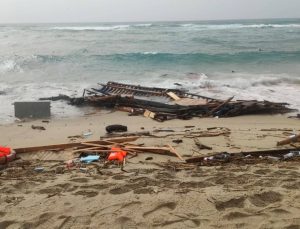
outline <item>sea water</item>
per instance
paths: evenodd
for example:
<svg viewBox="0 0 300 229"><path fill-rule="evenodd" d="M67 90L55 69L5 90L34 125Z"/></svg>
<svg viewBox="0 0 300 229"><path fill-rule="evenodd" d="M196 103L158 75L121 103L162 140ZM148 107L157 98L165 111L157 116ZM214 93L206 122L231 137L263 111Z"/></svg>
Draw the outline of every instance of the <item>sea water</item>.
<svg viewBox="0 0 300 229"><path fill-rule="evenodd" d="M13 101L32 101L42 97L55 96L59 94L66 94L72 96L80 96L84 88L95 87L97 83L102 82L113 81L171 88L182 87L196 93L212 97L227 99L230 95L238 99L249 99L268 100L278 102L288 102L292 108L300 108L300 19L275 19L271 20L255 20L168 22L124 23L54 24L0 24L0 122L10 122L14 120L13 113ZM80 114L80 110L60 102L52 102L52 114L56 117Z"/></svg>

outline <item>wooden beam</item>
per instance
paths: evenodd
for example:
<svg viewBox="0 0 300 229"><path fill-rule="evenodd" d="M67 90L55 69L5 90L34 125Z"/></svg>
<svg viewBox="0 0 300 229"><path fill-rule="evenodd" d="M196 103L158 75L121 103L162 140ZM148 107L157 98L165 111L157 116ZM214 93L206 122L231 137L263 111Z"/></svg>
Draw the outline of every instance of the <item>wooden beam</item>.
<svg viewBox="0 0 300 229"><path fill-rule="evenodd" d="M57 144L53 145L37 146L32 147L18 148L14 149L16 153L20 154L21 153L26 153L42 151L54 149L58 149L62 150L75 147L80 147L84 145L83 143L87 143L103 145L108 145L110 144L105 141L100 140L94 141L93 141L74 143ZM137 140L140 137L136 136L132 136L134 137L125 137L115 138L105 139L108 141L116 143L129 142Z"/></svg>
<svg viewBox="0 0 300 229"><path fill-rule="evenodd" d="M222 103L218 106L211 110L210 113L211 114L215 113L217 111L230 102L234 97L235 96L233 96L229 98Z"/></svg>
<svg viewBox="0 0 300 229"><path fill-rule="evenodd" d="M172 98L172 99L176 101L182 99L173 92L167 92L167 95Z"/></svg>
<svg viewBox="0 0 300 229"><path fill-rule="evenodd" d="M281 141L277 142L277 146L281 145L285 145L293 142L299 142L300 140L300 134L296 135L293 135Z"/></svg>
<svg viewBox="0 0 300 229"><path fill-rule="evenodd" d="M168 145L170 148L170 152L174 153L180 160L185 161L179 153L170 145Z"/></svg>

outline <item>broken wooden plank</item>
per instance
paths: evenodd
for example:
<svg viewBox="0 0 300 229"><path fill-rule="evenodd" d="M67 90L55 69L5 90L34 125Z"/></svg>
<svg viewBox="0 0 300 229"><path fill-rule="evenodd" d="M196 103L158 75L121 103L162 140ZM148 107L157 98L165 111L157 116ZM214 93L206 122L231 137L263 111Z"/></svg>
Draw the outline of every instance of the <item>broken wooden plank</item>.
<svg viewBox="0 0 300 229"><path fill-rule="evenodd" d="M170 152L174 153L180 160L185 161L182 157L175 149L175 148L168 144L169 148L170 148Z"/></svg>
<svg viewBox="0 0 300 229"><path fill-rule="evenodd" d="M125 151L128 150L135 150L140 151L144 153L152 153L159 154L163 155L176 156L173 152L171 152L169 147L148 147L132 146L124 146L126 147L122 147Z"/></svg>
<svg viewBox="0 0 300 229"><path fill-rule="evenodd" d="M181 99L181 98L177 96L174 92L167 92L166 94L174 100L176 101Z"/></svg>
<svg viewBox="0 0 300 229"><path fill-rule="evenodd" d="M43 151L53 149L59 149L63 150L69 148L78 147L82 146L82 143L80 142L78 143L73 143L59 144L51 145L39 146L29 147L19 148L13 149L17 152L15 153L28 153L32 152ZM138 140L136 139L140 138L137 136L133 136L131 137L125 137L106 139L108 140L116 143L120 143L125 142ZM105 145L109 144L107 142L100 140L95 140L97 141L93 141L83 142L84 143L92 143Z"/></svg>
<svg viewBox="0 0 300 229"><path fill-rule="evenodd" d="M153 119L154 119L156 114L155 113L150 111L146 109L144 113L144 117L149 117Z"/></svg>
<svg viewBox="0 0 300 229"><path fill-rule="evenodd" d="M227 104L235 97L233 96L229 98L222 103L218 106L212 109L210 112L211 116L213 114Z"/></svg>
<svg viewBox="0 0 300 229"><path fill-rule="evenodd" d="M137 136L150 136L150 132L148 131L141 131L139 132L133 132L118 134L117 133L107 134L107 137L122 137Z"/></svg>
<svg viewBox="0 0 300 229"><path fill-rule="evenodd" d="M187 98L182 98L180 99L175 101L175 104L183 106L198 106L203 105L201 106L207 105L208 102L207 99L203 99L201 98L197 99Z"/></svg>
<svg viewBox="0 0 300 229"><path fill-rule="evenodd" d="M263 151L259 150L255 151L242 151L238 153L229 153L229 155L235 157L239 156L240 157L244 157L244 158L249 155L257 158L260 156L284 156L282 155L292 152L290 151L295 151L300 150L300 148L292 148L288 149L276 149ZM188 163L198 163L203 162L205 158L213 157L222 154L220 153L215 153L213 154L209 154L198 157L195 157L184 160Z"/></svg>
<svg viewBox="0 0 300 229"><path fill-rule="evenodd" d="M212 147L210 147L200 142L199 139L194 139L195 144L198 148L199 149L201 150L202 149L212 150Z"/></svg>
<svg viewBox="0 0 300 229"><path fill-rule="evenodd" d="M294 142L300 142L300 134L296 134L298 135L292 135L289 137L281 141L277 142L277 146L284 145Z"/></svg>

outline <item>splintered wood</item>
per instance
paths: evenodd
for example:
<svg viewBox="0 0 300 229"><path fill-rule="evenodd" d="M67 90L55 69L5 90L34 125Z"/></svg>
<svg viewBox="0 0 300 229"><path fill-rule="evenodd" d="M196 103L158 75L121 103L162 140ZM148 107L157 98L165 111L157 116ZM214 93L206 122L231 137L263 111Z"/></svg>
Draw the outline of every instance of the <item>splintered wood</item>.
<svg viewBox="0 0 300 229"><path fill-rule="evenodd" d="M288 103L276 103L267 101L245 100L239 100L233 101L233 96L224 100L217 99L191 93L185 90L179 89L164 88L148 87L137 85L124 84L116 82L109 82L106 84L99 84L98 88L85 89L83 97L77 98L70 98L71 104L76 105L88 104L93 106L108 107L113 108L127 112L131 115L143 115L160 122L173 119L190 119L194 117L206 117L210 116L227 117L251 114L263 114L286 113L294 110L287 107Z"/></svg>
<svg viewBox="0 0 300 229"><path fill-rule="evenodd" d="M169 145L163 147L159 147L139 146L141 145L130 143L140 138L135 136L131 136L129 137L109 138L104 140L84 142L76 143L72 143L52 145L41 146L22 148L18 148L14 150L18 153L36 153L41 151L45 151L55 149L60 149L61 152L67 149L73 149L72 153L78 153L82 152L95 154L96 153L105 154L103 153L117 152L111 148L115 147L120 148L120 151L125 151L130 154L134 155L142 153L149 153L165 155L177 157L181 160L184 161L184 160L181 156L173 147Z"/></svg>

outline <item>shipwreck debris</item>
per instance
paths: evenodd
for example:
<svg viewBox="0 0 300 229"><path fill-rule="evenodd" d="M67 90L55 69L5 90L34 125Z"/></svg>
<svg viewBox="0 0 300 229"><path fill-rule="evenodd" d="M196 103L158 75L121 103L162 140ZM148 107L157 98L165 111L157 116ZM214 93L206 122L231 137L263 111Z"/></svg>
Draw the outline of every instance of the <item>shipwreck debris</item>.
<svg viewBox="0 0 300 229"><path fill-rule="evenodd" d="M72 105L90 105L94 106L112 108L126 112L130 115L143 115L145 116L161 122L173 119L190 119L194 117L207 117L211 116L220 117L228 117L251 114L263 114L286 113L292 111L292 109L288 108L286 103L278 103L266 101L248 100L233 100L233 96L224 100L216 99L196 94L190 93L185 90L179 89L164 88L148 87L137 85L124 84L115 82L109 82L106 84L99 84L98 88L85 89L82 98L71 98L70 101Z"/></svg>
<svg viewBox="0 0 300 229"><path fill-rule="evenodd" d="M275 161L285 160L300 156L300 148L292 149L282 149L262 151L255 151L235 153L230 153L224 152L205 155L199 157L195 157L187 159L186 160L187 163L194 163L198 165L210 165L208 166L216 165L220 165L226 163L251 164L258 163L264 160Z"/></svg>
<svg viewBox="0 0 300 229"><path fill-rule="evenodd" d="M33 101L31 102L15 102L14 105L15 113L15 117L20 118L18 119L31 118L35 119L38 118L49 118L51 115L50 106L50 102L48 101Z"/></svg>
<svg viewBox="0 0 300 229"><path fill-rule="evenodd" d="M300 134L296 134L292 135L285 139L281 141L277 142L277 146L289 144L295 142L300 142Z"/></svg>
<svg viewBox="0 0 300 229"><path fill-rule="evenodd" d="M195 138L194 141L195 145L199 148L197 149L201 149L199 150L203 149L212 150L212 147L206 145L200 142L199 139Z"/></svg>

